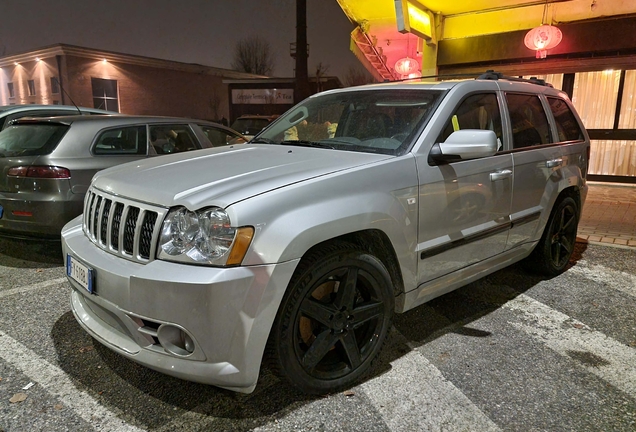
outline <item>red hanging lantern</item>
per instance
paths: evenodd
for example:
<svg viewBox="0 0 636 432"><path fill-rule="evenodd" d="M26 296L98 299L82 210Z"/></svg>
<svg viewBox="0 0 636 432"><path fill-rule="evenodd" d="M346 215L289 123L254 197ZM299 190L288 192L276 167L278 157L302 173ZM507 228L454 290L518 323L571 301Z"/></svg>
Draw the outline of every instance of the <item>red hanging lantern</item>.
<svg viewBox="0 0 636 432"><path fill-rule="evenodd" d="M547 50L554 48L562 41L562 34L561 30L554 26L550 25L542 25L532 29L525 35L524 42L528 48L536 51L536 58L545 58L547 54Z"/></svg>
<svg viewBox="0 0 636 432"><path fill-rule="evenodd" d="M418 65L416 60L407 56L398 60L395 64L394 68L397 73L401 75L408 75L418 70Z"/></svg>

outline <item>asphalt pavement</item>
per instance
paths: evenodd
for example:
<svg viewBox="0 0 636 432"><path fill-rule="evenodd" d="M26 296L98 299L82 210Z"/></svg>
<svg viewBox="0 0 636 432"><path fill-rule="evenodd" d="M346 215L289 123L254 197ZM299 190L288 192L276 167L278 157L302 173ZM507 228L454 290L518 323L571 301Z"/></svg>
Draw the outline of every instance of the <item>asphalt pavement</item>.
<svg viewBox="0 0 636 432"><path fill-rule="evenodd" d="M263 369L256 392L246 395L171 378L130 362L97 343L78 326L69 308L69 287L66 282L59 244L0 239L0 431L436 431L636 431L636 247L582 238L581 231L569 270L557 277L545 280L517 264L396 317L390 338L374 371L363 382L348 391L323 397L309 397L298 393ZM593 206L585 206L583 221Z"/></svg>

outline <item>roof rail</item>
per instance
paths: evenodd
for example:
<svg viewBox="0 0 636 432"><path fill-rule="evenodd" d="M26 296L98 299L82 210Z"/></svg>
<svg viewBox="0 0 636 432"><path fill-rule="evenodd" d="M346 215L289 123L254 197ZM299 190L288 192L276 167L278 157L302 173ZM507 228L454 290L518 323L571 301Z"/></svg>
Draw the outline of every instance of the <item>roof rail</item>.
<svg viewBox="0 0 636 432"><path fill-rule="evenodd" d="M519 82L525 82L543 86L548 87L553 87L553 85L549 83L542 79L536 77L532 77L528 79L520 78L516 77L506 76L501 73L491 70L487 70L485 73L480 75L475 79L492 80L503 80Z"/></svg>

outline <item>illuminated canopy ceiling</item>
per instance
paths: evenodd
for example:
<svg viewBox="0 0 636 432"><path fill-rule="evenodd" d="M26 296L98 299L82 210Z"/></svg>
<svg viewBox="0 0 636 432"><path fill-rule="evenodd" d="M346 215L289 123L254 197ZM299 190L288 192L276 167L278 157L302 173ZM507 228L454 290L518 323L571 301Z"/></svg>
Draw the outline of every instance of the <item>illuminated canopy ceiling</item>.
<svg viewBox="0 0 636 432"><path fill-rule="evenodd" d="M524 0L337 0L340 6L349 19L359 27L358 34L352 34L352 38L363 53L358 52L358 58L363 54L368 62L363 61L368 68L371 63L377 77L389 78L385 69L391 69L397 60L406 56L421 59L418 55L418 38L415 34L399 32L396 17L396 2L404 4L408 2L430 12L436 23L435 40L452 39L530 29L542 25L545 15L545 23L558 24L598 18L636 14L636 0L549 0L546 7L546 1ZM367 39L371 46L367 47L358 42Z"/></svg>

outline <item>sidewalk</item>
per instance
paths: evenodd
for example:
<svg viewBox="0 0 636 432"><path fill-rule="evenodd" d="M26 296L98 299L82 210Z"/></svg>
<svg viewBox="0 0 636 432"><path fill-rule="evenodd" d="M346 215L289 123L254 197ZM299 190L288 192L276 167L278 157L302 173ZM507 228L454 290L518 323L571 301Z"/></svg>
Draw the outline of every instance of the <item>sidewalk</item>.
<svg viewBox="0 0 636 432"><path fill-rule="evenodd" d="M577 241L595 243L609 244L632 247L636 248L636 185L603 183L597 182L588 182L589 190L580 221L577 236Z"/></svg>

